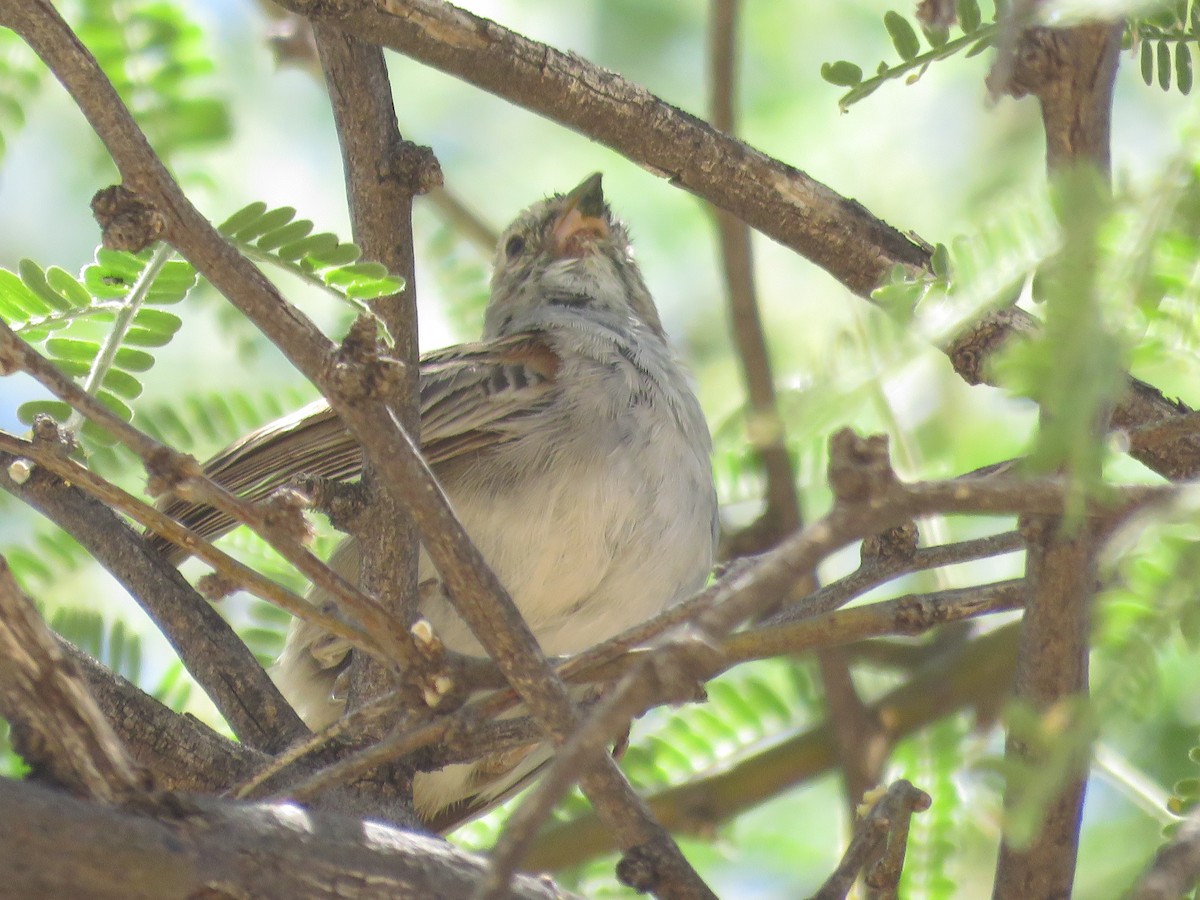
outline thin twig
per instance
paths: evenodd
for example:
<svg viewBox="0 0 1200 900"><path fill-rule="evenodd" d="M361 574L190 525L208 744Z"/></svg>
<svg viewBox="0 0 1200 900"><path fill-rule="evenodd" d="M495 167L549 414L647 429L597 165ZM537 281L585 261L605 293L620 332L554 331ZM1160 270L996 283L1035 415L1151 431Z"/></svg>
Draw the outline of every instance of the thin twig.
<svg viewBox="0 0 1200 900"><path fill-rule="evenodd" d="M835 612L799 622L760 627L733 635L721 644L710 668L696 674L706 681L741 663L884 635L917 635L940 625L1020 608L1025 590L1023 581L1009 581L924 595L913 595L849 610ZM517 704L518 699L512 690L499 690L482 697L442 719L395 733L370 747L312 774L302 765L302 759L341 737L354 735L366 721L380 720L395 708L395 700L381 697L277 758L232 792L239 798L261 797L264 782L287 779L289 768L303 772L303 780L278 793L300 799L312 797L331 786L348 783L377 766L440 741L446 746L428 761L437 767L470 755L464 748L476 742L480 734L491 734L492 720ZM570 683L606 683L631 672L649 649L622 655L603 664L578 665L584 653L565 662L557 670ZM507 743L488 745L490 751L534 743L543 735L531 718L504 720ZM632 698L618 718L636 716L672 698L649 691ZM604 727L589 719L586 727L600 730Z"/></svg>
<svg viewBox="0 0 1200 900"><path fill-rule="evenodd" d="M724 210L714 209L732 332L748 396L746 423L750 446L763 470L766 484L764 512L755 523L727 539L721 555L726 558L762 552L802 524L794 468L787 449L786 430L778 408L773 376L756 293L750 229L745 222ZM737 57L739 0L713 0L710 12L709 36L710 76L710 113L713 126L729 135L737 134Z"/></svg>
<svg viewBox="0 0 1200 900"><path fill-rule="evenodd" d="M793 621L833 610L874 588L903 575L1024 550L1025 541L1018 531L1011 531L950 544L916 548L910 555L866 559L855 571L809 595L787 603L780 612L767 621L772 624Z"/></svg>
<svg viewBox="0 0 1200 900"><path fill-rule="evenodd" d="M405 143L398 130L387 69L382 50L340 30L335 24L313 23L313 36L324 73L342 154L353 236L367 258L376 260L406 280L403 291L371 301L372 310L386 326L392 341L390 353L405 364L397 370L388 403L408 433L419 433L418 390L418 353L415 267L411 217L414 196L441 182L441 174L430 150ZM380 487L368 460L362 476L364 507L357 520L371 525L351 529L359 549L358 584L373 595L397 622L412 623L416 614L419 548L417 534L403 497ZM368 657L352 655L347 706L353 709L373 697L388 693L398 685L401 677L394 669ZM403 773L381 772L372 776L378 790L408 795L409 778Z"/></svg>
<svg viewBox="0 0 1200 900"><path fill-rule="evenodd" d="M870 887L881 889L893 888L898 881L903 862L909 822L913 813L926 810L931 804L931 797L905 780L899 780L891 785L874 803L870 810L855 827L854 835L838 866L811 900L844 900L861 871L871 866L868 882L878 881Z"/></svg>
<svg viewBox="0 0 1200 900"><path fill-rule="evenodd" d="M674 831L707 836L723 823L829 771L838 763L834 745L827 722L794 734L757 753L681 784L661 789L646 799L657 818ZM1010 685L1018 626L1013 623L948 650L927 662L905 683L871 703L886 724L893 742L966 707L993 707ZM586 814L574 820L546 828L526 861L527 870L561 870L609 851L612 844L594 815Z"/></svg>

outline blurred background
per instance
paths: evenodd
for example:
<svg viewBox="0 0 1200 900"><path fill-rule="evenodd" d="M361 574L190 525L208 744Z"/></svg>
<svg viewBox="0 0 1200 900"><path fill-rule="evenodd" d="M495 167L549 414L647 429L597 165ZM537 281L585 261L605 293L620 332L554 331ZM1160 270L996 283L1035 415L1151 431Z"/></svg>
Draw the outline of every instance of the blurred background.
<svg viewBox="0 0 1200 900"><path fill-rule="evenodd" d="M992 53L940 61L911 86L898 79L843 113L837 102L843 90L821 80L820 64L846 58L869 70L896 55L881 19L888 6L862 0L832 4L747 0L742 5L739 69L740 134L748 143L808 173L892 224L932 242L970 241L1044 203L1044 149L1035 101L989 100L983 83ZM397 115L405 138L432 147L444 171L446 188L495 230L525 206L600 169L611 205L630 225L642 268L672 337L695 377L716 442L718 484L727 527L746 524L758 514L763 484L749 458L742 383L731 343L713 219L704 203L595 143L436 71L390 54ZM908 478L944 478L1023 453L1037 420L1034 405L992 388L965 386L929 341L898 324L795 254L756 234L754 248L759 300L806 518L826 510L825 442L840 427L891 434L897 469ZM275 23L251 0L175 0L184 17L198 26L195 53L213 64L192 89L223 104L228 134L173 149L169 161L198 207L216 223L253 200L284 207L349 241L339 153L324 87L307 69L277 64L268 40ZM1089 789L1077 897L1121 894L1160 841L1161 807L1174 780L1190 775L1187 752L1200 726L1200 669L1187 646L1171 642L1155 656L1161 676L1139 715L1126 711L1112 718ZM25 257L75 273L92 260L99 235L87 204L96 190L117 181L113 167L59 84L46 82L24 105L24 123L4 127L5 155L0 166L0 266L12 270ZM183 447L203 458L255 424L316 394L203 283L174 312L184 320L182 335L159 351L134 410L152 417L170 408L184 421ZM469 0L460 4L518 32L611 69L690 113L708 118L708 5L694 0ZM750 756L822 721L820 695L812 662L801 657L743 666L711 685L709 705L656 712L637 723L627 769L645 785L682 781ZM889 768L934 794L934 809L915 819L904 896L986 896L1000 827L997 782L973 764L999 751L998 733L964 713L904 742ZM149 689L160 690L220 727L200 691L190 691L169 650L139 609L48 526L6 496L0 499L0 540L35 596ZM831 775L802 784L684 846L722 897L792 898L815 890L841 855L848 827L838 779ZM415 220L421 347L427 350L478 336L491 259L420 198ZM1118 77L1113 134L1113 174L1121 186L1152 181L1177 153L1195 101L1142 83L1135 54L1124 52ZM222 604L265 660L277 647L285 620L256 601L233 597ZM1018 575L1022 559L1013 557L904 580L887 595ZM354 312L295 278L271 272L290 298L337 338ZM1200 399L1191 355L1138 360L1155 384L1193 404ZM0 379L0 427L21 433L16 407L41 395L23 378ZM563 879L588 895L618 894L609 860L587 865ZM997 522L929 522L926 541L960 539L995 529ZM895 672L856 670L860 692L870 698L897 682ZM464 829L458 840L485 847L497 828L492 818ZM230 544L258 564L272 565L263 547L236 534ZM853 551L829 562L823 580L854 568ZM113 475L138 486L137 471L113 458ZM1146 478L1136 464L1116 463L1120 478ZM63 3L68 20L89 15L84 4ZM153 4L112 3L117 17Z"/></svg>

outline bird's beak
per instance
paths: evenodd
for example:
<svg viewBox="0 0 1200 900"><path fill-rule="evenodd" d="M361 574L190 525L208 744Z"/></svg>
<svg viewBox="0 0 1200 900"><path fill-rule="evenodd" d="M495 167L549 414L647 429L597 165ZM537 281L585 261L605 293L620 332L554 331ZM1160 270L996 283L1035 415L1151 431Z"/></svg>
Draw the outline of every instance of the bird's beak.
<svg viewBox="0 0 1200 900"><path fill-rule="evenodd" d="M567 195L565 208L551 230L551 246L553 254L559 258L584 256L590 239L609 237L609 229L604 217L604 201L601 173L594 173Z"/></svg>

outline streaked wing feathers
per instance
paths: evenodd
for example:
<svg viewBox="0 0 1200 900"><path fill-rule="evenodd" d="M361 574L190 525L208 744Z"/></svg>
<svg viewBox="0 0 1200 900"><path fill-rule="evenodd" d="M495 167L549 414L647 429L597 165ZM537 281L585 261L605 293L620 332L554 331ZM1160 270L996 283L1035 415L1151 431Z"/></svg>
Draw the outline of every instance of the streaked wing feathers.
<svg viewBox="0 0 1200 900"><path fill-rule="evenodd" d="M455 346L422 356L420 367L421 445L426 458L432 467L488 449L512 438L516 421L543 408L549 401L560 359L539 334L522 334L488 342ZM229 491L257 501L301 474L342 480L360 476L362 464L360 449L325 402L318 401L290 415L270 423L226 448L205 464L206 474ZM209 507L174 499L165 506L166 513L208 539L229 531L235 524L231 518ZM170 558L180 560L183 552L155 535L149 541Z"/></svg>

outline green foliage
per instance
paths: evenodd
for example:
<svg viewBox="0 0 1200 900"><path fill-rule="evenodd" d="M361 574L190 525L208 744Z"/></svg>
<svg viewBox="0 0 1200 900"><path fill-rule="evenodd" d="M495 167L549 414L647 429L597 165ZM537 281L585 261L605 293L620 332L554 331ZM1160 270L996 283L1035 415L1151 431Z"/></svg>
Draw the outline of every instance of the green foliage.
<svg viewBox="0 0 1200 900"><path fill-rule="evenodd" d="M894 318L927 339L939 345L955 336L963 326L976 321L987 311L1015 305L1028 279L1054 254L1060 243L1059 227L1047 204L1021 199L1004 209L998 209L970 235L956 238L949 244L936 244L931 255L931 271L914 273L900 266L894 267L884 284L874 291L871 298Z"/></svg>
<svg viewBox="0 0 1200 900"><path fill-rule="evenodd" d="M1097 607L1096 656L1093 695L1102 714L1114 708L1141 720L1154 707L1153 700L1161 690L1159 662L1163 649L1180 640L1191 655L1200 651L1200 597L1194 588L1200 575L1200 529L1191 510L1184 508L1139 532L1137 545L1119 559L1108 579L1109 587L1099 595Z"/></svg>
<svg viewBox="0 0 1200 900"><path fill-rule="evenodd" d="M268 209L266 204L256 201L236 212L219 226L219 230L249 258L274 265L311 284L328 290L338 297L359 305L364 301L395 293L403 289L403 280L388 274L386 267L376 262L359 262L361 251L355 244L340 241L335 235L325 232L312 234L312 221L295 218L296 210L290 207Z"/></svg>
<svg viewBox="0 0 1200 900"><path fill-rule="evenodd" d="M888 81L904 78L906 84L916 83L934 62L965 52L968 57L979 54L995 42L998 27L994 20L984 24L978 0L957 0L956 38L948 29L931 29L914 23L900 13L890 10L884 14L884 27L901 62L895 63L880 61L873 76L864 79L861 65L844 60L823 64L820 70L822 78L836 86L850 88L838 101L843 111L872 94ZM920 35L924 37L929 49L922 52Z"/></svg>
<svg viewBox="0 0 1200 900"><path fill-rule="evenodd" d="M929 810L911 819L906 860L900 894L904 896L917 896L932 900L951 900L961 894L951 872L955 857L962 845L961 834L970 819L955 778L962 764L967 728L962 716L941 721L901 745L893 755L893 765L900 777L905 777L929 793L933 801Z"/></svg>
<svg viewBox="0 0 1200 900"><path fill-rule="evenodd" d="M1140 45L1139 58L1141 76L1148 87L1157 83L1162 90L1169 91L1173 85L1184 95L1189 94L1194 81L1193 68L1194 45L1200 43L1200 10L1195 3L1188 0L1177 0L1166 5L1154 15L1129 21L1125 37L1125 46Z"/></svg>
<svg viewBox="0 0 1200 900"><path fill-rule="evenodd" d="M1095 435L1103 413L1125 386L1122 368L1124 353L1122 343L1105 321L1097 279L1102 267L1101 231L1113 206L1099 175L1088 168L1062 173L1053 188L1062 229L1062 249L1039 274L1045 313L1043 330L1032 340L1011 348L1006 368L1018 390L1038 401L1042 412L1038 438L1029 463L1039 471L1064 470L1076 485L1075 504L1098 482L1105 448ZM1078 505L1068 505L1068 510L1080 510Z"/></svg>
<svg viewBox="0 0 1200 900"><path fill-rule="evenodd" d="M140 375L152 367L155 357L148 351L168 344L182 325L180 317L157 307L179 303L196 284L197 274L189 263L172 257L170 249L161 244L137 254L97 249L95 260L76 278L57 266L46 269L29 260L23 260L15 273L0 268L0 317L71 377L84 379L84 386L126 422L134 416L130 404L144 390ZM402 290L403 280L389 275L381 264L360 261L360 248L329 233L312 233L312 222L295 219L294 208L267 209L265 204L253 203L232 215L220 229L247 257L276 266L362 309L365 301ZM45 412L61 422L77 423L67 405L57 400L33 400L20 406L20 420L31 425L34 416ZM81 423L87 451L97 452L113 443L110 436L90 422Z"/></svg>
<svg viewBox="0 0 1200 900"><path fill-rule="evenodd" d="M880 62L873 76L865 79L862 65L845 60L823 63L820 70L822 78L833 85L850 89L839 99L839 106L844 110L875 92L886 82L903 78L906 84L913 84L921 78L932 64L963 52L970 58L994 45L999 32L994 8L991 21L984 21L978 0L958 0L953 38L951 29L933 29L914 23L898 12L889 10L884 14L884 27L900 61L896 63ZM1124 35L1125 47L1140 45L1140 72L1147 86L1157 83L1165 92L1175 85L1182 94L1189 94L1193 83L1193 46L1200 42L1200 17L1195 4L1186 0L1175 0L1154 15L1129 21ZM921 35L929 46L922 52Z"/></svg>
<svg viewBox="0 0 1200 900"><path fill-rule="evenodd" d="M139 404L134 415L134 425L152 437L181 451L205 456L230 443L239 437L282 415L292 412L314 399L314 393L309 385L261 390L253 394L236 389L189 393L175 401ZM93 449L88 464L103 475L114 476L132 466L140 467L131 453L120 445Z"/></svg>
<svg viewBox="0 0 1200 900"><path fill-rule="evenodd" d="M117 674L136 684L140 683L142 672L142 648L140 639L121 619L108 624L96 610L74 607L64 607L56 610L48 621L52 629L82 650L100 661Z"/></svg>
<svg viewBox="0 0 1200 900"><path fill-rule="evenodd" d="M193 683L180 662L175 659L155 682L151 682L145 664L141 638L121 619L109 621L95 610L78 607L68 606L57 609L48 620L53 630L120 676L133 683L170 708L180 712L184 709L191 695Z"/></svg>
<svg viewBox="0 0 1200 900"><path fill-rule="evenodd" d="M3 547L3 554L18 581L24 589L35 595L59 582L67 575L76 571L90 560L85 549L72 537L53 525L43 521L38 523L31 539L23 539L21 543Z"/></svg>
<svg viewBox="0 0 1200 900"><path fill-rule="evenodd" d="M447 317L456 334L467 340L477 338L484 309L489 297L487 286L488 272L477 250L458 237L451 227L443 225L435 230L428 242L427 249L434 262L432 273L440 291L449 301L445 309Z"/></svg>
<svg viewBox="0 0 1200 900"><path fill-rule="evenodd" d="M776 658L736 668L706 685L707 701L674 709L662 708L649 712L636 728L621 765L633 784L643 793L658 790L731 763L784 736L793 728L809 726L819 715L820 704L808 662ZM493 844L514 805L512 801L490 815L453 833L456 843L481 850ZM558 807L554 816L561 822L585 814L591 807L577 788Z"/></svg>
<svg viewBox="0 0 1200 900"><path fill-rule="evenodd" d="M147 348L156 349L168 343L182 324L179 317L156 307L180 302L195 282L194 273L186 263L165 261L153 249L134 254L98 249L94 262L77 278L57 266L46 269L29 260L23 260L15 273L0 268L0 315L23 339L37 347L68 376L84 379L86 388L126 422L133 417L128 404L142 393L141 375L153 366L154 358ZM72 413L62 402L39 400L23 404L17 414L28 425L37 413L48 413L61 422L68 421ZM85 422L81 433L91 446L104 446L111 440L102 429Z"/></svg>
<svg viewBox="0 0 1200 900"><path fill-rule="evenodd" d="M178 5L168 2L136 2L120 0L106 3L84 2L77 7L78 20L74 23L80 38L97 60L159 154L169 162L179 151L206 147L230 137L231 117L226 101L203 91L213 71L212 53L202 29L188 19Z"/></svg>

